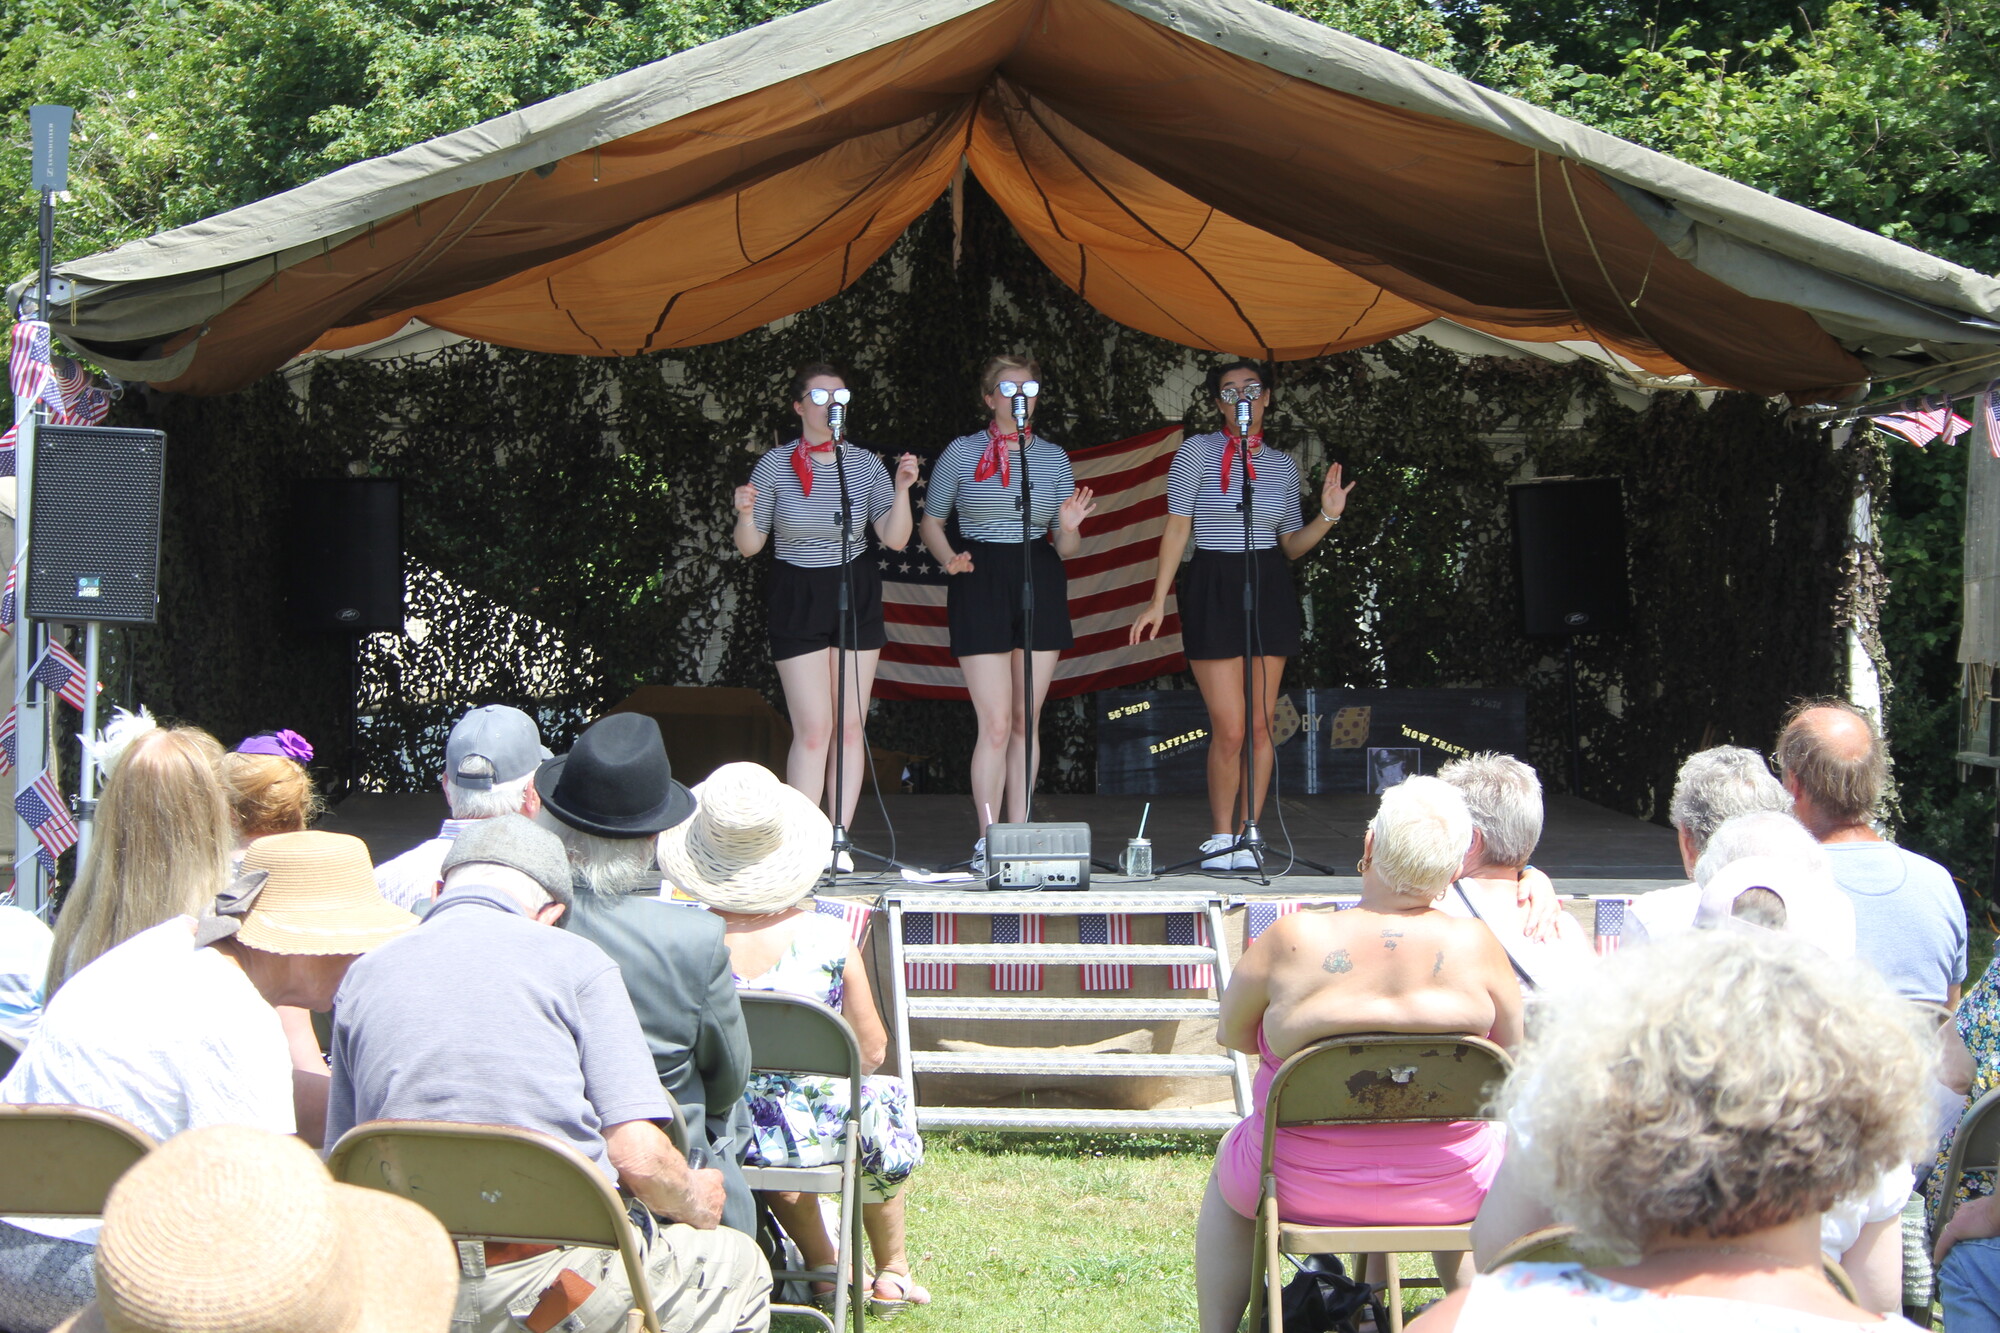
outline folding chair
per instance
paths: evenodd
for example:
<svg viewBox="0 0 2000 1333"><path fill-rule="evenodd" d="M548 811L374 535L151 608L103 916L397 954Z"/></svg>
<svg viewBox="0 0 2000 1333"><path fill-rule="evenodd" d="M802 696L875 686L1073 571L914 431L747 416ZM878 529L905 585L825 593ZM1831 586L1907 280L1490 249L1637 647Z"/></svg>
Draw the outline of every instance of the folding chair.
<svg viewBox="0 0 2000 1333"><path fill-rule="evenodd" d="M1518 1262L1549 1263L1580 1263L1588 1266L1616 1267L1622 1262L1608 1255L1597 1254L1579 1246L1575 1229L1565 1224L1551 1224L1527 1233L1506 1245L1483 1267L1482 1272L1490 1273L1505 1265ZM1845 1299L1858 1304L1858 1294L1850 1277L1838 1263L1822 1254L1822 1271L1827 1280Z"/></svg>
<svg viewBox="0 0 2000 1333"><path fill-rule="evenodd" d="M400 1195L430 1210L455 1239L617 1249L622 1260L634 1305L626 1314L627 1333L661 1333L646 1270L645 1247L628 1216L625 1203L595 1163L550 1135L509 1126L386 1120L359 1124L342 1136L327 1160L336 1180Z"/></svg>
<svg viewBox="0 0 2000 1333"><path fill-rule="evenodd" d="M0 1161L7 1165L0 1173L0 1214L35 1216L92 1217L101 1215L108 1193L119 1177L157 1144L152 1137L118 1116L94 1108L65 1104L0 1104Z"/></svg>
<svg viewBox="0 0 2000 1333"><path fill-rule="evenodd" d="M1502 1048L1481 1038L1400 1034L1357 1034L1328 1038L1308 1046L1285 1060L1271 1080L1265 1109L1260 1199L1252 1261L1251 1328L1258 1327L1259 1311L1268 1305L1271 1333L1282 1333L1282 1253L1385 1254L1388 1274L1387 1309L1391 1333L1401 1333L1403 1322L1398 1256L1403 1253L1472 1250L1471 1222L1442 1226L1308 1226L1285 1223L1279 1216L1273 1157L1278 1128L1344 1124L1441 1123L1484 1119L1489 1091L1505 1078L1511 1063ZM1442 1286L1441 1279L1413 1280L1412 1286Z"/></svg>
<svg viewBox="0 0 2000 1333"><path fill-rule="evenodd" d="M1940 1234L1957 1207L1957 1188L1965 1172L1971 1170L1993 1170L2000 1167L2000 1088L1985 1094L1965 1112L1956 1129L1945 1168L1935 1232Z"/></svg>
<svg viewBox="0 0 2000 1333"><path fill-rule="evenodd" d="M853 1333L862 1333L866 1304L861 1260L864 1238L859 1201L859 1120L862 1077L858 1046L852 1030L841 1015L815 1000L776 992L740 991L754 1070L832 1076L848 1080L849 1102L840 1164L807 1168L745 1166L744 1174L753 1190L821 1194L840 1193L840 1224L836 1235L835 1296L832 1318L815 1307L773 1304L774 1312L801 1314L825 1325L829 1333L838 1333L842 1322L851 1322ZM774 1283L789 1280L828 1280L824 1270L773 1269Z"/></svg>

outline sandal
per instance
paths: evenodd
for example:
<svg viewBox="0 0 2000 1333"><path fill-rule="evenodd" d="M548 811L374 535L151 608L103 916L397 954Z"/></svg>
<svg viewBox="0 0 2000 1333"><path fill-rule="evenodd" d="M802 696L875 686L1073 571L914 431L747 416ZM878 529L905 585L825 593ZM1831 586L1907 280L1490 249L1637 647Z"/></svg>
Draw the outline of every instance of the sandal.
<svg viewBox="0 0 2000 1333"><path fill-rule="evenodd" d="M931 1301L931 1294L906 1274L884 1269L875 1274L870 1290L869 1310L874 1316L887 1319L917 1306L928 1305ZM880 1294L885 1283L893 1294L886 1297Z"/></svg>

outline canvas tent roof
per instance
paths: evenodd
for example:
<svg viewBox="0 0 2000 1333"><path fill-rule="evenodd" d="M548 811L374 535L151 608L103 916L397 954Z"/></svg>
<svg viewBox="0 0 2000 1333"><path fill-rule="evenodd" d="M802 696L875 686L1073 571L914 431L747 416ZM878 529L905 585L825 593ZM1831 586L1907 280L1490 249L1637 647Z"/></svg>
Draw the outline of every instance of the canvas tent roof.
<svg viewBox="0 0 2000 1333"><path fill-rule="evenodd" d="M359 346L412 321L505 346L622 356L722 340L821 302L859 275L968 166L1045 263L1101 310L1126 325L1196 347L1293 359L1369 344L1441 318L1512 341L1593 341L1651 372L1769 394L1852 399L1876 373L2000 352L2000 283L1250 0L835 0L206 220L59 266L55 331L117 372L195 394L233 391L306 350Z"/></svg>

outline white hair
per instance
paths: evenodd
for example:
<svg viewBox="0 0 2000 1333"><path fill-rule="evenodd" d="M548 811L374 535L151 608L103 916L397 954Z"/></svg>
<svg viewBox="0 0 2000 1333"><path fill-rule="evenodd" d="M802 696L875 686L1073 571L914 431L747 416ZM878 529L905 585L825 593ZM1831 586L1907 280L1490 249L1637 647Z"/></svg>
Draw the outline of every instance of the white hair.
<svg viewBox="0 0 2000 1333"><path fill-rule="evenodd" d="M1465 799L1473 825L1483 840L1486 859L1494 865L1521 867L1528 862L1540 837L1544 819L1542 791L1535 769L1511 756L1494 752L1485 752L1449 761L1435 775L1459 790Z"/></svg>
<svg viewBox="0 0 2000 1333"><path fill-rule="evenodd" d="M1473 824L1465 799L1455 787L1435 777L1414 776L1387 790L1370 825L1373 862L1392 893L1425 902L1433 901L1448 888L1462 864L1471 841Z"/></svg>
<svg viewBox="0 0 2000 1333"><path fill-rule="evenodd" d="M486 789L473 789L460 786L448 774L444 780L444 791L452 818L465 820L492 818L522 813L534 775L532 771L516 779L504 783L496 782ZM473 771L467 776L477 776L478 767L492 768L489 760L476 756L467 760L464 767Z"/></svg>
<svg viewBox="0 0 2000 1333"><path fill-rule="evenodd" d="M1694 870L1695 883L1705 888L1720 870L1734 861L1750 857L1767 857L1790 863L1820 879L1832 883L1832 861L1822 846L1792 814L1769 811L1760 811L1731 818L1715 829Z"/></svg>
<svg viewBox="0 0 2000 1333"><path fill-rule="evenodd" d="M648 835L626 838L613 838L593 834L566 824L545 805L534 816L535 823L555 833L562 840L580 892L606 897L626 893L650 878L657 884L658 876L654 836Z"/></svg>
<svg viewBox="0 0 2000 1333"><path fill-rule="evenodd" d="M1758 751L1733 746L1718 746L1691 755L1679 769L1670 803L1669 821L1686 834L1699 857L1719 827L1733 818L1757 812L1791 813L1793 802Z"/></svg>

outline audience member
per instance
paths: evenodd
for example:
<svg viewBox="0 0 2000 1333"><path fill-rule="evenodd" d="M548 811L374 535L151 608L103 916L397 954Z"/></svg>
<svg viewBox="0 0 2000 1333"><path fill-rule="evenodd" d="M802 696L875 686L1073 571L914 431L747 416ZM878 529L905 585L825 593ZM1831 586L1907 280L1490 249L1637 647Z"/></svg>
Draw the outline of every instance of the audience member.
<svg viewBox="0 0 2000 1333"><path fill-rule="evenodd" d="M1701 893L1693 923L1698 927L1714 925L1725 919L1744 919L1803 938L1836 958L1856 955L1855 913L1852 904L1833 880L1832 864L1827 852L1792 814L1761 812L1732 818L1716 830L1695 869L1696 887Z"/></svg>
<svg viewBox="0 0 2000 1333"><path fill-rule="evenodd" d="M1578 1229L1582 1249L1618 1255L1617 1265L1517 1264L1476 1279L1411 1325L1412 1333L1550 1328L1750 1330L1912 1326L1895 1314L1882 1319L1844 1299L1824 1278L1818 1216L1836 1199L1857 1194L1910 1157L1924 1136L1936 1047L1921 1018L1869 968L1768 932L1714 931L1656 942L1644 955L1623 953L1547 1004L1498 1102L1514 1133L1513 1164L1550 1201L1557 1219Z"/></svg>
<svg viewBox="0 0 2000 1333"><path fill-rule="evenodd" d="M1933 1225L1940 1211L1943 1170L1964 1111L2000 1085L2000 959L1994 960L1966 992L1952 1020L1945 1023L1940 1031L1946 1045L1945 1080L1953 1095L1941 1105L1940 1139L1933 1164L1922 1185ZM1963 1173L1956 1191L1959 1205L1994 1194L1994 1172L1981 1168Z"/></svg>
<svg viewBox="0 0 2000 1333"><path fill-rule="evenodd" d="M275 1005L326 1010L353 959L407 929L415 918L383 901L375 889L364 843L343 835L307 832L263 838L245 854L245 880L201 920L179 914L118 944L78 971L49 1000L38 1033L0 1088L0 1102L73 1103L110 1111L162 1141L190 1127L228 1122L291 1135L307 1116L324 1116L327 1071L295 1071ZM96 1220L15 1217L0 1222L0 1327L15 1333L42 1333L90 1299Z"/></svg>
<svg viewBox="0 0 2000 1333"><path fill-rule="evenodd" d="M324 808L305 765L313 759L312 745L294 731L282 730L249 736L218 761L218 772L228 799L239 848L257 838L274 834L305 831Z"/></svg>
<svg viewBox="0 0 2000 1333"><path fill-rule="evenodd" d="M0 905L0 1076L12 1062L11 1053L23 1049L34 1032L41 1016L43 991L54 934L37 916L14 905Z"/></svg>
<svg viewBox="0 0 2000 1333"><path fill-rule="evenodd" d="M540 805L534 778L536 766L550 756L534 720L521 710L502 705L487 705L472 709L454 726L447 739L445 768L440 778L449 813L436 835L376 867L376 878L386 899L415 911L432 900L441 877L441 864L454 838L474 821L514 814L533 816Z"/></svg>
<svg viewBox="0 0 2000 1333"><path fill-rule="evenodd" d="M1472 843L1456 880L1437 905L1447 915L1475 917L1485 922L1505 949L1519 981L1530 990L1561 982L1596 956L1580 926L1559 904L1547 931L1538 936L1530 928L1523 889L1529 878L1549 883L1528 864L1541 834L1544 814L1541 784L1534 769L1509 755L1487 752L1448 761L1435 775L1459 790L1466 802L1473 825Z"/></svg>
<svg viewBox="0 0 2000 1333"><path fill-rule="evenodd" d="M1509 1048L1521 1038L1521 994L1505 953L1490 930L1475 920L1449 917L1434 907L1464 861L1472 836L1472 821L1459 791L1434 777L1413 777L1384 793L1365 839L1360 903L1345 911L1305 911L1282 917L1246 949L1222 999L1217 1035L1224 1045L1262 1057L1254 1091L1254 1110L1222 1139L1199 1220L1196 1247L1200 1327L1207 1333L1234 1333L1248 1298L1248 1257L1260 1182L1265 1094L1282 1059L1328 1035L1382 1030L1487 1036ZM1320 1225L1461 1223L1473 1217L1498 1167L1505 1137L1496 1123L1309 1127L1281 1130L1274 1157L1280 1213L1288 1221ZM1458 1255L1437 1255L1440 1276L1451 1284L1462 1280Z"/></svg>
<svg viewBox="0 0 2000 1333"><path fill-rule="evenodd" d="M750 1054L721 921L696 907L660 901L654 835L682 822L695 810L694 798L673 777L657 724L642 714L625 713L604 718L584 731L569 754L545 762L535 779L544 796L535 821L561 838L571 866L575 905L564 923L569 931L597 944L618 963L661 1080L698 1136L705 1135L729 1191L723 1224L754 1235L755 1207L740 1168L740 1150L750 1127L740 1104L750 1067Z"/></svg>
<svg viewBox="0 0 2000 1333"><path fill-rule="evenodd" d="M118 944L178 916L195 916L228 885L234 838L227 800L216 771L222 749L211 735L193 727L160 727L145 713L135 716L121 711L90 751L104 777L88 852L56 922L45 995L52 999L69 977Z"/></svg>
<svg viewBox="0 0 2000 1333"><path fill-rule="evenodd" d="M288 1137L241 1126L214 1126L181 1133L140 1160L113 1186L106 1204L96 1258L96 1301L62 1327L62 1333L428 1333L448 1333L456 1297L456 1252L445 1228L421 1206L389 1193L335 1183L311 1151Z"/></svg>
<svg viewBox="0 0 2000 1333"><path fill-rule="evenodd" d="M871 990L866 966L842 919L818 914L807 901L829 858L832 825L814 803L759 765L735 762L721 767L693 790L699 804L693 817L662 832L658 841L659 864L669 883L713 909L723 922L736 985L746 990L776 991L816 999L843 1014L856 1034L864 1073L859 1110L863 1220L874 1259L872 1310L883 1317L930 1301L930 1294L913 1280L906 1242L903 1185L923 1159L908 1087L901 1079L875 1074L887 1055L887 1032ZM753 1128L744 1160L751 1166L811 1167L840 1162L851 1093L842 1079L760 1071L751 1078L745 1098ZM837 1255L815 1195L767 1195L771 1210L811 1267L832 1270ZM832 1294L833 1282L813 1284L816 1296Z"/></svg>
<svg viewBox="0 0 2000 1333"><path fill-rule="evenodd" d="M1715 831L1728 821L1742 815L1763 812L1790 813L1793 803L1760 754L1740 746L1718 746L1692 754L1681 766L1670 801L1669 820L1676 830L1683 870L1693 881L1698 863ZM1692 883L1640 893L1626 914L1622 939L1627 943L1679 933L1692 927L1700 896L1700 885Z"/></svg>
<svg viewBox="0 0 2000 1333"><path fill-rule="evenodd" d="M369 1119L401 1119L506 1124L539 1131L571 1145L645 1206L633 1209L663 1329L715 1333L768 1328L769 1272L750 1237L718 1226L725 1190L720 1172L691 1166L655 1122L673 1116L617 964L596 944L552 927L573 900L569 868L559 840L523 817L504 816L480 821L459 835L445 860L442 890L420 926L351 968L335 1009L330 1139ZM513 1329L517 1311L533 1310L566 1333L611 1333L622 1328L632 1292L617 1254L596 1249L468 1245L461 1250L461 1320L479 1330Z"/></svg>
<svg viewBox="0 0 2000 1333"><path fill-rule="evenodd" d="M1847 703L1835 701L1795 708L1779 738L1777 757L1798 818L1829 851L1835 881L1853 902L1859 955L1880 970L1901 996L1956 1005L1967 973L1967 918L1956 887L1945 867L1883 839L1871 822L1887 781L1888 754L1872 719Z"/></svg>

